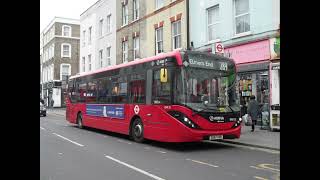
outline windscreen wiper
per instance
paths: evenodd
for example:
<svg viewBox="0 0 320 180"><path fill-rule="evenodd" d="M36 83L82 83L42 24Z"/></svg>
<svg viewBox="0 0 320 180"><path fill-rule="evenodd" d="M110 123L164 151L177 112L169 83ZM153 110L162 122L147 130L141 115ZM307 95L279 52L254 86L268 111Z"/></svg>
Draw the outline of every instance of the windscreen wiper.
<svg viewBox="0 0 320 180"><path fill-rule="evenodd" d="M192 116L194 116L194 115L204 111L206 110L210 110L210 108L206 107L208 108L205 108L199 111L195 111L193 110ZM216 108L211 109L214 110L216 110Z"/></svg>

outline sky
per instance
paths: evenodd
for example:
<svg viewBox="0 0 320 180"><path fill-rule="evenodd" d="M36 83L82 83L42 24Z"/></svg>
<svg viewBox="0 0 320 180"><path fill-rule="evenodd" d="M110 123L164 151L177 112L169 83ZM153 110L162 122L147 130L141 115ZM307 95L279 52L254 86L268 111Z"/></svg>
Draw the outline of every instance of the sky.
<svg viewBox="0 0 320 180"><path fill-rule="evenodd" d="M99 0L40 0L40 34L44 28L48 25L55 16L62 17L77 19L80 19L80 14L82 13L88 8L96 2Z"/></svg>

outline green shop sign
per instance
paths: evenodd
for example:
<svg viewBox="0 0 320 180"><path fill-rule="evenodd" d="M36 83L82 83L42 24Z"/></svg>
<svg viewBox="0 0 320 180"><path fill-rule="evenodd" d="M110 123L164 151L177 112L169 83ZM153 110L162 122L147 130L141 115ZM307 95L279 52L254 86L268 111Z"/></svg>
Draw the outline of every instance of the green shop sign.
<svg viewBox="0 0 320 180"><path fill-rule="evenodd" d="M270 45L271 55L271 59L279 59L280 57L280 37L276 38L274 38L270 39Z"/></svg>

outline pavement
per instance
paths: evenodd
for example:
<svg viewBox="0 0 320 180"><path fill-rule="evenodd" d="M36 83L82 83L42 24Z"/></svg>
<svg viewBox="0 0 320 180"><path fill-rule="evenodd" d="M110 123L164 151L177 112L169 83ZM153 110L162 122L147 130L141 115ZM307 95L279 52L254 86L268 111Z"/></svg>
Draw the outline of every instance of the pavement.
<svg viewBox="0 0 320 180"><path fill-rule="evenodd" d="M223 140L223 142L228 143L237 144L241 145L254 147L263 148L280 151L280 132L260 129L260 126L256 126L254 132L251 132L251 126L246 126L243 122L242 126L242 130L241 135L239 139L225 140ZM47 108L47 113L50 113L58 115L65 116L65 108L49 108L48 110Z"/></svg>
<svg viewBox="0 0 320 180"><path fill-rule="evenodd" d="M275 150L280 150L280 133L279 131L275 131L265 130L260 129L260 126L255 126L255 131L251 133L251 126L247 126L243 124L242 123L241 135L239 139L225 140L224 141L224 142L237 144L246 145L254 147L265 148Z"/></svg>
<svg viewBox="0 0 320 180"><path fill-rule="evenodd" d="M205 142L195 143L164 143L152 141L147 141L143 143L137 143L129 139L129 136L99 130L91 128L79 129L76 125L68 123L65 119L62 109L53 109L48 112L46 117L40 117L40 179L45 180L62 180L66 179L71 180L124 180L128 179L133 180L211 180L215 179L242 180L280 180L280 152L272 150L225 143L215 141L210 143Z"/></svg>

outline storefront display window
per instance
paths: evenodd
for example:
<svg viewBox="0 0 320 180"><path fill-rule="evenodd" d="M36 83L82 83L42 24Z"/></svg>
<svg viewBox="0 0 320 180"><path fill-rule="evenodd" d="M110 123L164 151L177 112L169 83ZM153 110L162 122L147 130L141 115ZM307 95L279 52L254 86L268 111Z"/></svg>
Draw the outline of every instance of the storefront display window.
<svg viewBox="0 0 320 180"><path fill-rule="evenodd" d="M256 100L259 102L261 109L264 113L264 114L269 113L269 112L268 108L264 108L264 107L268 107L269 99L269 78L268 71L256 71L258 72L253 72L239 73L237 77L237 92L238 100L241 106L242 106L241 110L241 114L247 114L247 108L250 98L251 94L256 96Z"/></svg>

